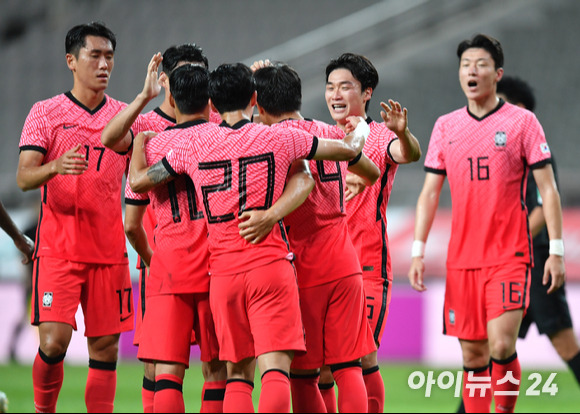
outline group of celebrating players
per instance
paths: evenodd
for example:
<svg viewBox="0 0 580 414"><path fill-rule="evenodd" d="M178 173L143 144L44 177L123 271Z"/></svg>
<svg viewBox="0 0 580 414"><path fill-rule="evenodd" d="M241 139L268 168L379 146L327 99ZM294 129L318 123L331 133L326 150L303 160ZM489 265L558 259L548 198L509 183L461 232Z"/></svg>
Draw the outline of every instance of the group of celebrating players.
<svg viewBox="0 0 580 414"><path fill-rule="evenodd" d="M22 190L40 188L42 198L34 255L32 323L39 327L40 345L33 367L34 404L37 412L54 412L63 378L63 363L80 302L84 314L90 362L85 395L87 412L113 412L119 335L134 328L139 359L145 363L142 398L144 412L184 412L183 380L189 365L191 343L200 346L204 381L201 412L253 412L252 394L256 364L261 377L259 412L384 412L385 390L377 359L391 297L392 271L387 235L386 210L398 165L420 160L421 146L408 127L408 111L395 101L382 102L381 123L366 115L380 76L365 56L345 52L327 65L325 98L335 126L301 116L301 81L295 70L284 63L223 64L211 71L202 49L194 44L175 45L151 58L142 92L128 105L104 94L114 65L115 35L100 22L75 26L66 35L66 59L75 80L71 91L35 104L26 119L21 138L17 183ZM495 389L508 390L518 385L499 381L510 370L518 381L521 376L515 345L519 325L529 301L531 246L526 211L520 202L528 169L532 170L542 197L551 248L544 277L553 292L564 283L561 207L545 136L534 114L497 98L496 85L503 75L503 54L498 40L480 34L458 45L460 83L469 105L437 120L425 162L426 181L418 201L410 280L414 289L423 290L424 248L445 177L449 178L453 203L453 222L448 261L444 332L460 338L466 375L464 385L490 374ZM134 313L125 235L140 256L139 302ZM492 393L463 399L467 411L489 411ZM495 398L496 410L513 411L516 400L509 395ZM164 89L166 95L159 107L142 115L143 108ZM122 182L126 173L125 222L122 217Z"/></svg>

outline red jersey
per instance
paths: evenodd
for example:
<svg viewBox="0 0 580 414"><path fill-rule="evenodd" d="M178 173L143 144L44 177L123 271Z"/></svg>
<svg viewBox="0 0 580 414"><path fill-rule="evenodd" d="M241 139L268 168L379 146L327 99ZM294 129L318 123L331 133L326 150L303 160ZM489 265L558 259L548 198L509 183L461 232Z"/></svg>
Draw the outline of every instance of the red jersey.
<svg viewBox="0 0 580 414"><path fill-rule="evenodd" d="M170 127L175 125L176 120L166 114L158 107L153 110L144 114L139 114L135 120L131 128L133 136L145 131L161 132ZM142 221L150 246L153 247L154 243L153 233L156 223L154 212L148 207ZM130 188L128 180L127 181L125 191L125 203L132 205L149 205L149 198L147 194L142 194L134 193ZM136 267L142 269L146 266L139 257Z"/></svg>
<svg viewBox="0 0 580 414"><path fill-rule="evenodd" d="M386 211L398 166L390 154L390 146L397 138L396 134L388 129L384 124L375 122L367 118L371 131L365 143L364 150L365 155L378 167L381 173L379 181L366 189L347 203L348 226L350 235L354 245L363 270L363 278L372 278L379 277L392 282L393 278L390 251L388 247L387 224Z"/></svg>
<svg viewBox="0 0 580 414"><path fill-rule="evenodd" d="M298 158L313 158L317 145L317 138L300 130L267 127L244 120L233 126L205 124L205 130L195 128L197 137L183 141L166 156L164 163L175 174L187 173L193 179L199 198L203 201L208 230L210 257L210 271L214 274L232 274L247 271L289 257L289 248L282 220L272 230L264 240L255 245L249 243L239 235L238 216L244 211L254 209L267 209L281 196L290 165Z"/></svg>
<svg viewBox="0 0 580 414"><path fill-rule="evenodd" d="M467 269L487 267L513 262L531 263L531 237L528 229L527 212L525 205L526 182L529 168L538 168L550 162L551 156L542 127L533 113L500 100L496 109L480 119L471 114L465 107L443 116L436 121L431 137L425 162L425 171L448 175L452 202L452 225L447 262L448 268L460 268Z"/></svg>
<svg viewBox="0 0 580 414"><path fill-rule="evenodd" d="M68 92L38 103L33 106L25 122L20 141L20 151L34 150L44 154L43 164L55 160L78 144L89 162L88 169L81 175L56 175L41 187L41 206L35 251L35 256L49 256L77 262L108 264L123 264L128 263L122 217L121 192L123 176L128 162L128 154L119 154L104 147L101 142L101 133L108 121L127 105L106 95L100 105L91 111Z"/></svg>
<svg viewBox="0 0 580 414"><path fill-rule="evenodd" d="M291 247L296 256L295 263L299 287L303 288L321 285L361 272L361 266L348 233L344 195L344 180L349 162L310 160L309 166L316 185L304 203L284 219ZM345 136L341 128L318 121L305 120L287 120L273 126L273 128L297 128L322 138L341 139Z"/></svg>

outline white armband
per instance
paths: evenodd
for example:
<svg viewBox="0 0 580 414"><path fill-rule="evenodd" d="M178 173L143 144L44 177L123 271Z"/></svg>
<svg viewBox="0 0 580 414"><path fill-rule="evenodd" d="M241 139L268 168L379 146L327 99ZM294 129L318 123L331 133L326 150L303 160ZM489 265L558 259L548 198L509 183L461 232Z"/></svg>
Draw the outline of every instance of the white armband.
<svg viewBox="0 0 580 414"><path fill-rule="evenodd" d="M555 240L550 240L549 245L549 254L552 255L564 256L564 247L563 240L561 239L553 239Z"/></svg>
<svg viewBox="0 0 580 414"><path fill-rule="evenodd" d="M418 240L414 240L412 246L411 256L412 258L417 257L424 257L425 247L425 242Z"/></svg>

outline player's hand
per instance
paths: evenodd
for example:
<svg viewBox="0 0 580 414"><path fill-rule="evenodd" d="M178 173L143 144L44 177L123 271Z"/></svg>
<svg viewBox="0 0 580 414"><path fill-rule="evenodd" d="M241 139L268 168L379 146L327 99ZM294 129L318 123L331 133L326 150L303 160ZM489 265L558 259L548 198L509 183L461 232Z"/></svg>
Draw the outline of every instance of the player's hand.
<svg viewBox="0 0 580 414"><path fill-rule="evenodd" d="M148 65L147 72L144 85L142 92L142 96L145 100L149 101L159 95L162 87L162 82L166 77L164 73L160 76L158 76L158 70L163 58L160 52L157 52L152 58Z"/></svg>
<svg viewBox="0 0 580 414"><path fill-rule="evenodd" d="M61 157L56 160L56 170L58 174L63 175L79 175L85 172L88 168L88 160L86 160L86 155L80 152L81 144L77 144L75 147L64 153Z"/></svg>
<svg viewBox="0 0 580 414"><path fill-rule="evenodd" d="M141 132L135 137L134 142L134 146L140 145L138 146L143 147L144 147L151 138L155 137L158 133L151 131L143 131L145 132Z"/></svg>
<svg viewBox="0 0 580 414"><path fill-rule="evenodd" d="M245 211L239 216L240 222L238 226L240 230L239 233L246 241L252 244L257 244L269 234L275 224L270 217L267 210L253 210L249 211Z"/></svg>
<svg viewBox="0 0 580 414"><path fill-rule="evenodd" d="M424 262L422 257L413 257L412 260L411 267L408 274L409 280L412 287L416 290L420 292L426 291L427 289L423 283L423 279L425 267Z"/></svg>
<svg viewBox="0 0 580 414"><path fill-rule="evenodd" d="M346 134L348 134L352 132L360 122L366 122L362 117L358 116L348 116L345 125L345 130Z"/></svg>
<svg viewBox="0 0 580 414"><path fill-rule="evenodd" d="M548 289L547 293L550 294L556 291L564 284L565 280L565 269L564 260L562 256L554 255L550 255L545 264L544 270L543 281L543 285L546 286L550 281L550 275L551 277L551 283Z"/></svg>
<svg viewBox="0 0 580 414"><path fill-rule="evenodd" d="M345 181L346 185L345 192L345 201L349 201L362 192L367 188L365 180L361 177L353 173L348 172L346 176Z"/></svg>
<svg viewBox="0 0 580 414"><path fill-rule="evenodd" d="M254 72L259 69L261 69L269 66L273 66L273 65L269 59L264 59L266 60L262 60L254 61L254 62L250 67L253 73Z"/></svg>
<svg viewBox="0 0 580 414"><path fill-rule="evenodd" d="M22 264L26 265L32 262L32 258L34 250L34 241L27 236L23 234L21 238L15 240L15 246L21 251L24 256L22 260Z"/></svg>
<svg viewBox="0 0 580 414"><path fill-rule="evenodd" d="M400 103L392 100L388 100L389 105L383 102L379 103L383 109L380 114L384 122L386 127L393 132L398 136L405 133L405 131L408 125L407 109L401 107Z"/></svg>

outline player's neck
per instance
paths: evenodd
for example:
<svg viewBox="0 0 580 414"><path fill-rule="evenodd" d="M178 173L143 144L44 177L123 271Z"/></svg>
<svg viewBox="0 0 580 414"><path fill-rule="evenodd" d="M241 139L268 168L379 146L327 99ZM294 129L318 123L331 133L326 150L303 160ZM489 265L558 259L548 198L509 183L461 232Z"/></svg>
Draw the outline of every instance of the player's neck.
<svg viewBox="0 0 580 414"><path fill-rule="evenodd" d="M191 114L187 114L181 113L178 109L174 109L175 117L177 124L182 124L188 122L202 120L209 121L209 106L206 106L202 111Z"/></svg>
<svg viewBox="0 0 580 414"><path fill-rule="evenodd" d="M77 100L86 107L91 110L95 109L103 101L105 94L105 90L103 89L97 91L85 88L74 86L72 90L70 91L73 96Z"/></svg>
<svg viewBox="0 0 580 414"><path fill-rule="evenodd" d="M299 111L295 111L293 112L288 112L276 117L274 117L274 122L271 123L278 123L287 120L303 120L304 118L300 113Z"/></svg>
<svg viewBox="0 0 580 414"><path fill-rule="evenodd" d="M246 110L238 110L234 111L222 113L220 115L223 121L227 123L229 125L234 125L243 120L246 120L251 121L251 115L248 114Z"/></svg>
<svg viewBox="0 0 580 414"><path fill-rule="evenodd" d="M482 118L496 108L499 102L499 99L495 93L490 95L484 99L478 100L468 100L468 106L469 112L479 118Z"/></svg>
<svg viewBox="0 0 580 414"><path fill-rule="evenodd" d="M165 114L170 117L176 119L176 116L174 108L170 104L168 99L166 100L165 100L159 105L159 109Z"/></svg>

